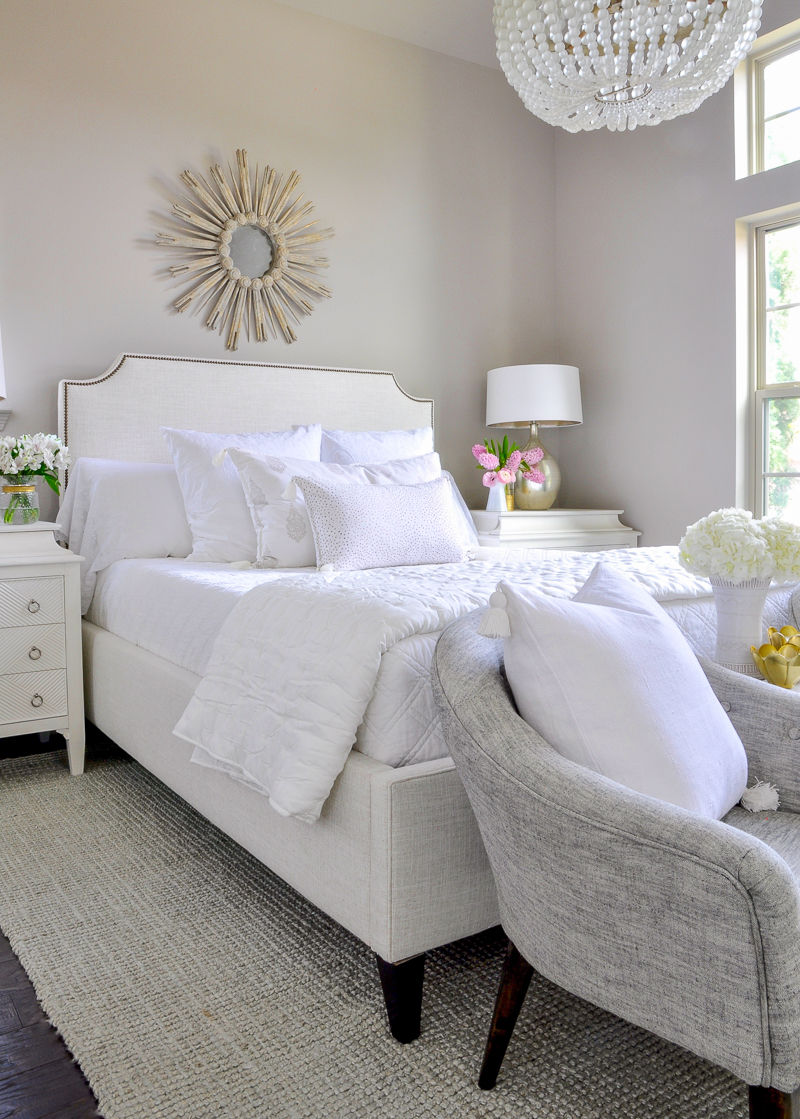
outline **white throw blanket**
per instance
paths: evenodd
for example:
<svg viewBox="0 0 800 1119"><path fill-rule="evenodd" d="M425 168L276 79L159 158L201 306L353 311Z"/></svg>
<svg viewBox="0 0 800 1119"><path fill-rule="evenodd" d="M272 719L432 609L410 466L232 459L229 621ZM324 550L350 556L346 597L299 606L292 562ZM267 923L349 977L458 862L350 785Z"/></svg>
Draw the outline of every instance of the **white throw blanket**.
<svg viewBox="0 0 800 1119"><path fill-rule="evenodd" d="M499 578L535 585L554 596L571 597L600 559L638 580L658 601L704 597L710 594L709 581L689 575L678 566L676 548L645 548L595 553L479 549L475 559L465 563L298 576L256 587L241 598L228 616L216 640L204 678L175 729L175 734L196 746L192 761L221 769L266 795L278 813L314 823L354 742L375 685L383 652L410 635L437 632L460 616L485 605Z"/></svg>

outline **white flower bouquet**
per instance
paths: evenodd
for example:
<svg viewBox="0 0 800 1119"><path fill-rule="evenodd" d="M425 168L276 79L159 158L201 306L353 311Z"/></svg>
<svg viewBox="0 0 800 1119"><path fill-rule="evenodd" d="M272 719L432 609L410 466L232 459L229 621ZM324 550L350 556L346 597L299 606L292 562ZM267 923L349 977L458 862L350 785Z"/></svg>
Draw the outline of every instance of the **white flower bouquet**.
<svg viewBox="0 0 800 1119"><path fill-rule="evenodd" d="M679 562L688 572L737 584L753 580L787 582L800 580L800 527L772 518L756 521L749 511L735 508L717 510L688 527L679 545Z"/></svg>
<svg viewBox="0 0 800 1119"><path fill-rule="evenodd" d="M8 436L0 438L0 473L3 477L1 510L4 524L29 523L38 520L38 500L31 499L31 491L35 496L35 479L42 477L57 495L60 491L58 471L69 466L69 451L57 436L38 433L36 435Z"/></svg>
<svg viewBox="0 0 800 1119"><path fill-rule="evenodd" d="M800 527L774 518L755 520L750 512L735 508L717 510L689 527L679 545L679 562L688 572L710 578L715 601L717 618L716 660L730 669L752 675L763 669L762 642L762 615L768 587L773 579L779 582L800 582Z"/></svg>

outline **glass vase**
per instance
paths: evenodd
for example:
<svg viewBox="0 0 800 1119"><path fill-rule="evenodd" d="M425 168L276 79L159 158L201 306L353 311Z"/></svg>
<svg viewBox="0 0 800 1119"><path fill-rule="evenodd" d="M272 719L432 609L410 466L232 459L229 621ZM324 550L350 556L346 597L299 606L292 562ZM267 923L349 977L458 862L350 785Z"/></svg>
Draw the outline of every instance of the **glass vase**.
<svg viewBox="0 0 800 1119"><path fill-rule="evenodd" d="M0 523L4 525L27 525L39 521L39 501L36 486L36 478L32 475L17 474L0 476Z"/></svg>

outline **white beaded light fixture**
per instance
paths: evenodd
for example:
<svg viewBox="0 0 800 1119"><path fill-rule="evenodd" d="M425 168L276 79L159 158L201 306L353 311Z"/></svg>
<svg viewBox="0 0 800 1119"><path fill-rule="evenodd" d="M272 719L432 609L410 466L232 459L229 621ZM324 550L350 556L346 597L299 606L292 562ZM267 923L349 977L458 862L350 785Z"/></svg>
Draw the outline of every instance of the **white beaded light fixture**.
<svg viewBox="0 0 800 1119"><path fill-rule="evenodd" d="M691 112L726 83L738 63L744 59L758 31L761 14L761 0L501 0L493 7L498 57L510 84L516 89L528 109L543 120L572 132L606 127L614 131L655 124Z"/></svg>

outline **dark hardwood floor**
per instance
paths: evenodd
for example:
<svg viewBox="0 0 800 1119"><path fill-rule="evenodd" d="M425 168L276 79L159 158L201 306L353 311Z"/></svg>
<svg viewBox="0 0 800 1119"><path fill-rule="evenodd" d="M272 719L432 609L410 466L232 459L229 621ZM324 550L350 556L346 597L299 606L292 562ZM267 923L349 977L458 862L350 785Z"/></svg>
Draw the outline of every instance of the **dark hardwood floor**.
<svg viewBox="0 0 800 1119"><path fill-rule="evenodd" d="M31 983L4 935L0 932L0 1119L96 1119L99 1115L93 1093L60 1036L42 1011ZM0 758L23 756L65 747L61 735L53 734L48 742L40 742L38 735L0 739Z"/></svg>

